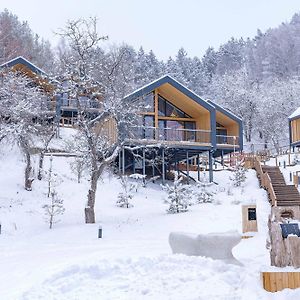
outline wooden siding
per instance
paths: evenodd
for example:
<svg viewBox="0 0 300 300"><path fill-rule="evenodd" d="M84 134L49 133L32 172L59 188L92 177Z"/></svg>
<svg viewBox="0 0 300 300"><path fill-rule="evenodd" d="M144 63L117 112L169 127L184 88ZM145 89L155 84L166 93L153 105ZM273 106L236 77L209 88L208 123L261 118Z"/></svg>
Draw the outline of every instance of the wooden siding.
<svg viewBox="0 0 300 300"><path fill-rule="evenodd" d="M108 137L109 140L112 144L116 142L117 140L117 127L115 119L111 118L109 118L104 121L105 122L99 123L95 126L95 128L96 132L100 135L104 137Z"/></svg>
<svg viewBox="0 0 300 300"><path fill-rule="evenodd" d="M248 220L248 209L256 209L256 205L243 205L242 208L242 231L243 233L250 232L257 232L257 220Z"/></svg>
<svg viewBox="0 0 300 300"><path fill-rule="evenodd" d="M291 121L291 139L292 143L299 141L300 141L300 118L296 119L295 119Z"/></svg>
<svg viewBox="0 0 300 300"><path fill-rule="evenodd" d="M196 121L196 129L203 130L210 130L210 112L199 104L192 100L169 84L164 84L159 88L155 90L155 95L159 94L191 117L190 121ZM172 118L168 117L166 118L158 116L158 103L156 112L157 114L157 119L171 119L176 120L176 118ZM180 122L184 120L183 118L180 118Z"/></svg>
<svg viewBox="0 0 300 300"><path fill-rule="evenodd" d="M273 292L275 292L283 290L283 289L288 288L293 289L300 288L300 272L262 272L261 275L262 279L263 287L266 291Z"/></svg>
<svg viewBox="0 0 300 300"><path fill-rule="evenodd" d="M224 126L227 130L227 134L230 136L239 136L239 125L238 123L227 116L218 111L216 113L216 122L219 123Z"/></svg>

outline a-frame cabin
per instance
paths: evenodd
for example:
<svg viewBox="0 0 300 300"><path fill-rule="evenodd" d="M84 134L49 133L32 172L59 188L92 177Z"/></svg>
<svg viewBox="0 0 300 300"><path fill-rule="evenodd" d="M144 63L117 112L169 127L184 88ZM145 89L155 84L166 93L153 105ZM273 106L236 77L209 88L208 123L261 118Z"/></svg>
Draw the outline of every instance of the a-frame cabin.
<svg viewBox="0 0 300 300"><path fill-rule="evenodd" d="M141 150L140 156L144 158L142 164L143 173L146 173L147 163L147 154L150 161L152 155L149 149L153 149L163 157L163 161L160 172L164 180L166 169L173 169L179 171L179 164L184 162L187 167L187 174L190 161L199 159L199 154L208 153L210 181L214 180L212 169L213 157L218 157L236 151L242 151L243 147L243 133L242 120L232 113L211 101L206 101L181 84L170 76L166 75L143 87L126 96L124 100L143 103L144 109L140 113L136 126L132 127L126 139L126 148L140 146ZM125 148L119 158L119 167L124 173L126 169L132 168L133 172L140 162L136 161L136 156L130 154ZM144 151L146 147L148 151ZM166 149L168 153L166 156Z"/></svg>

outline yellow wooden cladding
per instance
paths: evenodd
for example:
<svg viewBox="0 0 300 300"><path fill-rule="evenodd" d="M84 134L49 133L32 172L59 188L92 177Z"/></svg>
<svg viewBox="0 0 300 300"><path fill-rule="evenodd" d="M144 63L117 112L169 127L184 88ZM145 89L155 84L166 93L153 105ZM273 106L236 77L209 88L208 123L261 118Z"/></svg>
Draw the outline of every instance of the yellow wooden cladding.
<svg viewBox="0 0 300 300"><path fill-rule="evenodd" d="M117 127L115 119L111 118L109 118L102 122L97 124L95 128L96 132L104 138L108 138L106 139L111 143L115 143L117 140Z"/></svg>
<svg viewBox="0 0 300 300"><path fill-rule="evenodd" d="M262 279L263 287L266 291L273 292L275 292L283 290L283 289L288 288L293 289L300 288L300 272L262 272L261 275Z"/></svg>
<svg viewBox="0 0 300 300"><path fill-rule="evenodd" d="M291 121L291 138L293 143L299 141L300 141L300 118L296 119Z"/></svg>

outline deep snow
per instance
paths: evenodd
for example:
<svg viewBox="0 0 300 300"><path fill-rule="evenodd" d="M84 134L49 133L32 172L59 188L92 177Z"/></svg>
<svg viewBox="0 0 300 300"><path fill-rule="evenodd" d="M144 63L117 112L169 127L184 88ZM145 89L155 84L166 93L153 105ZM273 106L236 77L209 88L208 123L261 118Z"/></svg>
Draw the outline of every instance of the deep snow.
<svg viewBox="0 0 300 300"><path fill-rule="evenodd" d="M120 183L114 175L106 174L99 184L96 209L97 224L85 225L83 212L85 204L88 184L86 178L81 185L76 182L76 176L71 173L69 163L73 158L54 157L54 170L62 181L56 188L60 195L65 201L66 212L51 231L44 220L42 205L47 202L47 181L34 181L32 193L23 190L23 172L24 164L18 150L5 148L0 154L0 219L2 226L2 233L0 237L0 299L123 299L288 299L300 299L300 290L287 290L274 294L267 293L261 287L259 271L269 266L269 254L265 247L267 234L267 220L270 209L265 191L259 188L254 170L248 172L244 189L232 188L233 195L227 195L230 171L215 171L215 181L220 184L215 187L217 204L200 204L192 206L188 212L175 215L166 214L166 205L163 200L165 194L158 184L149 184L146 188L140 187L132 201L134 207L129 209L121 208L115 205L120 187ZM241 231L241 203L256 203L258 210L258 220L259 232L253 238L245 239L234 249L233 254L244 266L227 265L223 262L203 257L187 257L183 255L172 255L168 242L168 236L171 231L198 233L225 232L231 230ZM99 224L103 229L103 239L96 238ZM45 171L48 167L49 158L46 158Z"/></svg>

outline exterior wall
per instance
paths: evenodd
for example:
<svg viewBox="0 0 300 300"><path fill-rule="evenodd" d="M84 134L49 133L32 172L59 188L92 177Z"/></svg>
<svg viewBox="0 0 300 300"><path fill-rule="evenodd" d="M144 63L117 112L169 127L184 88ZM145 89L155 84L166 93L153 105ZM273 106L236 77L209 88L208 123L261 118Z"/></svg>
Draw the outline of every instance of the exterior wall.
<svg viewBox="0 0 300 300"><path fill-rule="evenodd" d="M116 142L118 137L118 134L116 122L113 118L108 118L108 119L101 123L98 123L95 127L95 131L99 134L104 137L107 137L108 139L112 144Z"/></svg>
<svg viewBox="0 0 300 300"><path fill-rule="evenodd" d="M291 142L294 143L300 141L300 118L298 118L291 121Z"/></svg>

